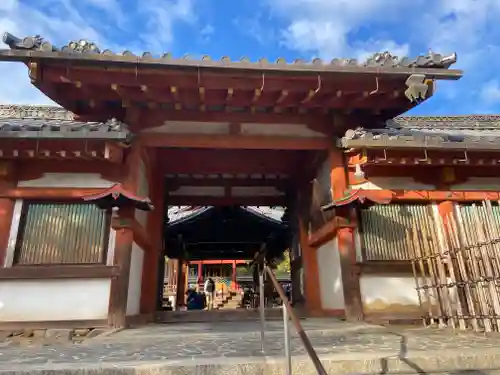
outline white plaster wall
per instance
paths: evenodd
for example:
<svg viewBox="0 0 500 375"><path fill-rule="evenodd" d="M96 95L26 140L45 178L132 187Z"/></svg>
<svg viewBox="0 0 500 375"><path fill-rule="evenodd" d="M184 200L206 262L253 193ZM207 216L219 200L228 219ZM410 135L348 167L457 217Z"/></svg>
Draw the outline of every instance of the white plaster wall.
<svg viewBox="0 0 500 375"><path fill-rule="evenodd" d="M129 277L128 294L126 312L126 316L137 315L140 313L140 303L142 280L142 274L144 258L144 251L134 241L132 249L130 272Z"/></svg>
<svg viewBox="0 0 500 375"><path fill-rule="evenodd" d="M411 275L407 276L399 276L395 277L382 275L384 276L361 275L360 280L360 286L362 302L365 312L372 312L400 310L407 310L418 311L419 304L418 295L415 286L415 280Z"/></svg>
<svg viewBox="0 0 500 375"><path fill-rule="evenodd" d="M97 173L45 173L43 176L37 179L18 182L18 187L42 188L46 187L61 188L108 188L114 185L115 182L103 179L101 175Z"/></svg>
<svg viewBox="0 0 500 375"><path fill-rule="evenodd" d="M317 257L319 277L321 302L323 309L345 309L345 304L343 290L340 262L340 258L338 250L338 240L336 238L319 247L317 250Z"/></svg>
<svg viewBox="0 0 500 375"><path fill-rule="evenodd" d="M372 177L369 181L358 184L352 184L350 188L354 189L377 190L436 190L436 187L433 185L424 184L416 181L411 177Z"/></svg>
<svg viewBox="0 0 500 375"><path fill-rule="evenodd" d="M0 322L78 320L107 319L110 294L111 279L59 279L55 280L8 280L0 282Z"/></svg>
<svg viewBox="0 0 500 375"><path fill-rule="evenodd" d="M395 276L387 275L362 275L360 279L360 287L363 306L365 313L375 313L410 314L421 313L419 298L416 288L415 280L412 275L399 275ZM438 300L436 298L434 289L430 288L427 292L421 289L420 296L425 311L428 311L429 307L435 312L437 311ZM458 300L456 290L452 288L447 288L446 292L450 300L450 308L455 312L458 307ZM434 283L424 278L419 278L419 285L430 285ZM448 278L445 282L452 282Z"/></svg>
<svg viewBox="0 0 500 375"><path fill-rule="evenodd" d="M494 177L471 177L465 183L452 185L450 186L450 190L457 191L500 191L500 178Z"/></svg>

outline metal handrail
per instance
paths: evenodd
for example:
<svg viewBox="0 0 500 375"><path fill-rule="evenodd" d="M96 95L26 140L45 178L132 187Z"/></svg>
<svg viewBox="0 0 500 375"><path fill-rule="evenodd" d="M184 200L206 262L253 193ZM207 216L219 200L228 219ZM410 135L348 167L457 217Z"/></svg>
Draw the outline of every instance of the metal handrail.
<svg viewBox="0 0 500 375"><path fill-rule="evenodd" d="M291 355L290 344L290 339L288 323L289 319L291 320L302 342L306 351L313 363L319 375L328 375L312 345L289 301L283 289L277 280L271 268L264 262L263 265L263 270L259 270L260 311L261 323L261 348L264 352L265 321L264 298L264 273L267 273L274 287L278 293L282 301L282 306L284 325L285 353L286 361L286 375L292 375Z"/></svg>

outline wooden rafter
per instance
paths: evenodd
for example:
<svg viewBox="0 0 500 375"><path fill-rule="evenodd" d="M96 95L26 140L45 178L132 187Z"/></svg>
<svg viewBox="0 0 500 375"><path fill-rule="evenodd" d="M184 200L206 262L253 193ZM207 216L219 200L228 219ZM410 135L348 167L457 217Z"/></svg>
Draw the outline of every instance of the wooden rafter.
<svg viewBox="0 0 500 375"><path fill-rule="evenodd" d="M69 70L64 66L44 66L43 81L55 83L81 82L85 84L96 85L107 85L116 84L125 86L146 85L150 87L164 87L167 81L169 86L185 89L197 89L204 86L207 90L220 90L227 91L230 87L235 91L250 91L254 93L258 90L262 92L286 90L290 92L308 93L312 90L317 90L318 86L317 76L304 76L292 79L283 75L266 75L264 87L262 83L262 73L248 73L244 75L236 75L224 73L205 73L201 75L173 70L133 70L127 71L120 69L73 68ZM323 92L340 90L348 92L360 92L368 90L373 90L374 84L373 78L368 79L364 76L356 75L345 75L341 76L333 76L322 78ZM389 79L385 80L380 79L379 84L379 92L385 92L398 87L404 87L404 79L400 80Z"/></svg>

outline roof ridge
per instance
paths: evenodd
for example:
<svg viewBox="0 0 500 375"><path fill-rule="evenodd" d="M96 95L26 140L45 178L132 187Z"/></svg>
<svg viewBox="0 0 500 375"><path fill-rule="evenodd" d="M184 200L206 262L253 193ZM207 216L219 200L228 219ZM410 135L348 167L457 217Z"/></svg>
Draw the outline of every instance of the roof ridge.
<svg viewBox="0 0 500 375"><path fill-rule="evenodd" d="M5 31L3 35L3 41L11 50L48 53L63 55L85 54L87 58L91 56L95 57L102 56L109 58L110 56L121 57L130 61L136 59L153 60L189 60L189 55L182 58L175 58L169 52L159 56L150 52L145 52L140 56L128 50L123 51L120 55L108 49L102 49L95 43L86 39L74 40L62 46L57 47L39 35L30 36L19 38ZM429 50L427 54L418 56L412 59L407 57L400 57L393 55L388 51L382 51L374 54L362 62L352 58L336 58L328 62L316 57L310 62L301 59L296 59L290 65L328 65L336 67L348 66L352 67L391 68L426 68L449 69L457 60L457 54L445 55L435 53ZM220 59L222 65L234 63L227 55ZM289 61L279 57L274 65L289 65ZM261 58L256 64L265 66L271 64L267 59ZM211 56L205 55L198 61L211 62ZM239 59L244 65L252 62L247 58Z"/></svg>
<svg viewBox="0 0 500 375"><path fill-rule="evenodd" d="M443 120L448 120L469 119L467 120L476 119L481 119L479 120L488 119L500 119L500 114L468 114L464 115L422 115L402 116L398 116L392 119L396 121L399 120L410 120L414 119L417 120L434 119L442 121Z"/></svg>

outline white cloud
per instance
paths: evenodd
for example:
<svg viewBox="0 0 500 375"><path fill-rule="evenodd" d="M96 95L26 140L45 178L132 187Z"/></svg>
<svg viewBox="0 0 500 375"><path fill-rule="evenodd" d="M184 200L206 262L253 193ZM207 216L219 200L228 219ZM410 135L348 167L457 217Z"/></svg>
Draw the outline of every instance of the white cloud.
<svg viewBox="0 0 500 375"><path fill-rule="evenodd" d="M180 21L187 23L195 23L196 17L194 0L174 0L170 1L158 0L149 0L141 3L140 11L146 14L148 21L145 29L142 34L142 39L148 49L156 51L162 51L163 46L171 44L174 38L174 23Z"/></svg>
<svg viewBox="0 0 500 375"><path fill-rule="evenodd" d="M495 79L495 80L488 81L486 84L484 84L480 92L480 96L485 103L488 104L495 103L499 103L500 101L500 86L499 81Z"/></svg>
<svg viewBox="0 0 500 375"><path fill-rule="evenodd" d="M352 57L363 59L374 53L387 50L395 55L412 57L426 52L430 48L436 52L445 54L458 52L458 64L454 67L465 70L465 75L461 81L442 85L437 94L444 101L451 103L459 99L467 104L467 110L474 110L474 106L485 109L477 102L482 99L480 85L495 75L495 61L500 60L500 47L497 42L500 38L500 0L416 0L412 1L386 0L265 0L267 6L281 22L281 41L291 50L328 59L335 57Z"/></svg>
<svg viewBox="0 0 500 375"><path fill-rule="evenodd" d="M382 39L378 40L371 37L367 40L350 41L350 34L363 27L366 22L379 23L390 21L397 11L407 9L407 2L392 0L269 0L268 6L288 24L282 32L283 41L288 48L304 52L314 53L323 58L364 56L370 53L374 53L374 46L384 46L392 52L406 52L408 48L406 44L401 44L391 40Z"/></svg>
<svg viewBox="0 0 500 375"><path fill-rule="evenodd" d="M101 47L119 51L127 49L137 52L149 49L156 52L167 51L173 40L173 28L177 22L194 23L196 18L193 0L149 0L145 2L138 0L135 9L142 9L142 14L119 8L123 2L116 0L91 0L84 2L77 0L38 0L30 4L17 0L0 0L0 32L8 31L17 36L40 35L57 46L65 45L71 40L84 38L95 42ZM48 99L30 84L26 67L21 64L0 62L0 103L53 104ZM117 32L129 33L130 38L120 38L128 41L118 43L114 41Z"/></svg>

